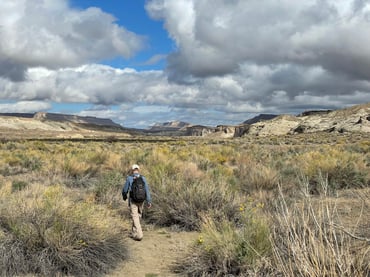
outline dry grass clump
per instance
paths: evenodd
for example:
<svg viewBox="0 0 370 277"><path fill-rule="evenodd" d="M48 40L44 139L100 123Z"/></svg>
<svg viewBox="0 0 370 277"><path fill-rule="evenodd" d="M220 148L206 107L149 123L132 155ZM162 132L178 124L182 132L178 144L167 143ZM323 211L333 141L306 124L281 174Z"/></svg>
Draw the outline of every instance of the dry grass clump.
<svg viewBox="0 0 370 277"><path fill-rule="evenodd" d="M278 171L270 167L266 166L262 164L255 164L246 169L241 170L236 175L242 180L240 189L246 192L264 190L272 190L276 189L280 178L280 175ZM243 165L240 166L243 167Z"/></svg>
<svg viewBox="0 0 370 277"><path fill-rule="evenodd" d="M90 179L97 176L101 171L104 164L108 159L108 154L103 152L99 152L87 151L82 149L78 151L76 150L71 153L66 154L63 161L61 166L63 175L71 180L71 184L82 184L86 186L86 182L78 182L85 179Z"/></svg>
<svg viewBox="0 0 370 277"><path fill-rule="evenodd" d="M30 274L45 276L69 275L82 276L96 276L106 273L127 257L127 251L121 233L119 219L114 217L110 211L102 207L91 205L87 203L72 201L69 194L75 194L60 186L53 186L47 187L39 184L8 195L0 199L0 276L16 276Z"/></svg>
<svg viewBox="0 0 370 277"><path fill-rule="evenodd" d="M362 207L357 213L352 213L350 221L344 219L343 213L338 212L341 208L341 203L337 203L337 200L331 199L324 195L317 199L313 199L307 194L302 203L298 202L292 205L288 205L283 198L274 217L275 221L272 238L276 269L285 276L369 276L370 272L370 232L360 233L359 223L362 221L368 222L370 218L369 207L369 203L370 195L358 200L363 202ZM352 220L354 215L357 220Z"/></svg>
<svg viewBox="0 0 370 277"><path fill-rule="evenodd" d="M199 230L201 225L201 217L206 214L212 214L213 218L218 219L225 217L231 220L237 220L238 216L235 212L243 200L239 197L235 191L232 191L228 185L223 183L215 183L199 180L196 182L186 182L168 177L163 179L162 183L152 187L152 196L155 201L155 205L148 214L149 221L162 226L176 226L182 229L189 230Z"/></svg>
<svg viewBox="0 0 370 277"><path fill-rule="evenodd" d="M226 219L217 220L208 216L203 218L203 222L201 228L201 232L198 239L185 256L178 260L173 269L177 272L189 276L249 276L256 275L261 276L269 272L267 265L269 256L271 255L271 243L269 239L270 233L268 224L266 219L258 208L248 205L241 205L236 213L240 214L240 219L237 223Z"/></svg>

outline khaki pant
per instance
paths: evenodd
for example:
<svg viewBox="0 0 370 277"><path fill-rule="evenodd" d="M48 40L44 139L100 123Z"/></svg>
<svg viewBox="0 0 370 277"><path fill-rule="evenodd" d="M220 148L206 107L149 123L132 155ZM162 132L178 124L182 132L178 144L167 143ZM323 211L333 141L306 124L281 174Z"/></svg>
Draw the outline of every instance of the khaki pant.
<svg viewBox="0 0 370 277"><path fill-rule="evenodd" d="M141 219L144 206L144 203L137 203L131 202L130 205L130 209L132 221L132 235L133 239L140 240L143 238L143 233L142 228L140 223L140 219Z"/></svg>

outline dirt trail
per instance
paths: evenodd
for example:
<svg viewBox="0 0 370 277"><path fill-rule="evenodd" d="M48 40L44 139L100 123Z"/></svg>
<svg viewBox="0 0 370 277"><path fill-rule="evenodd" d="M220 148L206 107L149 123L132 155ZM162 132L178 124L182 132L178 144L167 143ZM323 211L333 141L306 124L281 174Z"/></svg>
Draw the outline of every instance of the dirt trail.
<svg viewBox="0 0 370 277"><path fill-rule="evenodd" d="M194 232L172 232L166 229L162 228L161 229L147 230L144 229L144 237L142 241L135 241L129 238L127 240L127 244L129 248L130 256L129 260L124 262L121 267L107 277L176 277L180 276L171 272L171 266L176 259L178 257L184 252L188 245L196 240L198 234Z"/></svg>

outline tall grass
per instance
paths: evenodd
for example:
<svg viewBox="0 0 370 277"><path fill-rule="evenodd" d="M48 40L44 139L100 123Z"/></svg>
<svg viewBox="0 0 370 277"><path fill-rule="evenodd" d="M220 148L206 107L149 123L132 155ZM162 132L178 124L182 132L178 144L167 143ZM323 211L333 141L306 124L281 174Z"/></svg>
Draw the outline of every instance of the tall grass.
<svg viewBox="0 0 370 277"><path fill-rule="evenodd" d="M356 234L359 228L358 223L363 220L368 221L370 217L369 210L364 215L360 210L356 221L351 221L351 225L344 221L343 216L339 211L341 203L337 203L337 199L332 199L323 194L320 198L311 198L307 192L305 199L289 206L282 196L277 212L274 217L275 221L272 239L276 269L285 276L369 276L370 272L370 239ZM362 205L363 208L365 204L369 209L369 195L362 201L368 201ZM321 183L322 187L327 187L328 183ZM369 236L368 232L362 235Z"/></svg>

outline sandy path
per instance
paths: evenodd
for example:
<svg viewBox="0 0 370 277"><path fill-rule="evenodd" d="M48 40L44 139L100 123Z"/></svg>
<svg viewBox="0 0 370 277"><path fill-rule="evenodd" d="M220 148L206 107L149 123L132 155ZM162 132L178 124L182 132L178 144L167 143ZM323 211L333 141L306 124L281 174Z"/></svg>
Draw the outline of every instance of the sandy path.
<svg viewBox="0 0 370 277"><path fill-rule="evenodd" d="M180 276L171 272L170 268L174 261L184 252L188 245L196 240L198 234L194 232L171 232L166 229L162 228L161 229L147 230L144 231L144 237L142 241L135 241L128 238L127 243L130 253L129 261L124 262L121 268L109 275L109 277L119 277L123 276L132 277L176 277Z"/></svg>

